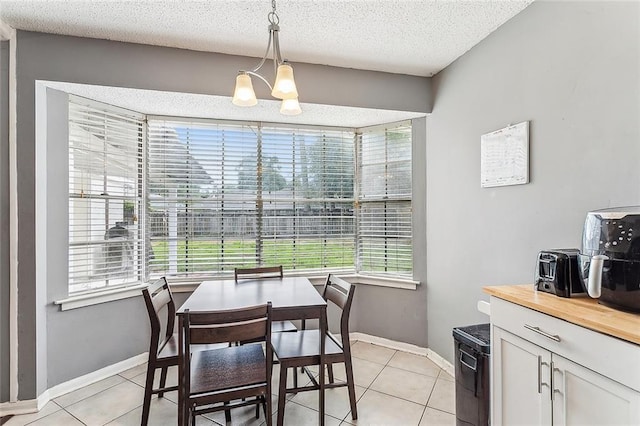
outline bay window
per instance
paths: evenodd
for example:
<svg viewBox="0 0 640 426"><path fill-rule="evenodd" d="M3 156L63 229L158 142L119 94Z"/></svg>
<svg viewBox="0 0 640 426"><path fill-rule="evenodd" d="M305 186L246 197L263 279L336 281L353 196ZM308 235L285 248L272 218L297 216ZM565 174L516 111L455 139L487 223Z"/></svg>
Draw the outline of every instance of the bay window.
<svg viewBox="0 0 640 426"><path fill-rule="evenodd" d="M288 273L356 273L412 278L411 199L411 123L360 129L155 117L149 117L73 97L69 105L69 271L70 293L143 282L161 276L192 280L230 275L234 268L281 264Z"/></svg>

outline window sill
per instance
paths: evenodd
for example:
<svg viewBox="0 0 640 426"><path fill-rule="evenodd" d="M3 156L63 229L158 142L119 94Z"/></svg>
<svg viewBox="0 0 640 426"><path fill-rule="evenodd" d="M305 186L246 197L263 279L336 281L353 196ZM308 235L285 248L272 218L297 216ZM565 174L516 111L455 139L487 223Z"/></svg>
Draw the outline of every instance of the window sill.
<svg viewBox="0 0 640 426"><path fill-rule="evenodd" d="M52 302L56 305L59 305L61 311L65 311L108 302L120 300L141 295L141 290L147 286L147 284L139 284L139 285L74 296ZM411 280L363 275L353 274L338 274L343 278L354 284L363 285L371 285L391 288L411 290L416 290L420 282ZM171 290L175 293L193 292L203 280L201 281L185 281L170 283ZM314 286L322 286L326 279L326 275L307 276Z"/></svg>
<svg viewBox="0 0 640 426"><path fill-rule="evenodd" d="M350 275L339 275L343 278L352 283L363 285L369 285L410 290L416 290L421 282L412 280L396 278L354 274Z"/></svg>
<svg viewBox="0 0 640 426"><path fill-rule="evenodd" d="M64 311L109 302L142 295L141 290L147 286L146 284L138 284L140 285L131 286L109 290L73 296L63 299L55 301L53 303L60 306L60 310Z"/></svg>
<svg viewBox="0 0 640 426"><path fill-rule="evenodd" d="M388 277L384 277L346 273L338 273L335 274L352 283L362 285L370 285L409 290L416 290L421 282L412 280ZM208 281L206 279L195 281L187 281L169 282L171 289L174 293L193 292L202 281ZM324 284L326 280L327 274L321 275L308 275L291 273L284 276L306 276L314 286L320 286ZM215 280L213 277L211 280Z"/></svg>

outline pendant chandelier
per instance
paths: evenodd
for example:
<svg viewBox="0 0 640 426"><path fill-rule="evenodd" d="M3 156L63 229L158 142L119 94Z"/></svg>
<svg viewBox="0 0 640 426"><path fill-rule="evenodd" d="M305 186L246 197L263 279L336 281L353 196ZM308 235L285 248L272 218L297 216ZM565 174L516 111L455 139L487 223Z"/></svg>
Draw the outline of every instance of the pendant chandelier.
<svg viewBox="0 0 640 426"><path fill-rule="evenodd" d="M282 59L279 44L279 18L276 12L276 1L272 0L272 11L268 14L269 28L269 37L267 48L263 57L256 67L251 70L240 70L236 78L236 83L232 103L239 106L253 106L257 104L257 100L252 83L251 76L255 76L264 82L269 87L272 96L282 100L280 113L286 115L296 115L301 113L301 109L298 101L298 94L293 74L293 68L287 61ZM258 72L269 58L271 53L276 79L273 86L261 75Z"/></svg>

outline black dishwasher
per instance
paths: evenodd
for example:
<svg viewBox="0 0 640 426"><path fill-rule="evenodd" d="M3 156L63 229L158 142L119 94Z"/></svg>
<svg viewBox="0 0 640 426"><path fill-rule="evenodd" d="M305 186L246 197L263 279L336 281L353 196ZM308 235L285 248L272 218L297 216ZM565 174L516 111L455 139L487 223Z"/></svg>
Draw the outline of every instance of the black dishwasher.
<svg viewBox="0 0 640 426"><path fill-rule="evenodd" d="M453 328L453 333L455 348L455 374L456 426L489 426L490 386L490 323Z"/></svg>

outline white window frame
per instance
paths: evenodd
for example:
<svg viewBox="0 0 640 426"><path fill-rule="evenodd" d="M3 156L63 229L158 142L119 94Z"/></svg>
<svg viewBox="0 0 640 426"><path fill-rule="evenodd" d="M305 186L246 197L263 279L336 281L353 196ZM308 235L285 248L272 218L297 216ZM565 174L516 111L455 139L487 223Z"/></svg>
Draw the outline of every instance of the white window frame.
<svg viewBox="0 0 640 426"><path fill-rule="evenodd" d="M62 310L78 308L84 306L88 306L109 301L138 296L141 288L145 286L144 282L148 278L147 263L145 259L142 271L144 281L119 288L113 287L105 287L89 292L81 294L73 294L67 298L53 303L60 305ZM359 272L357 264L358 249L357 244L358 236L357 211L354 211L355 231L355 241L354 266L353 270L340 271L355 283L415 290L420 283L409 276L388 274L363 274ZM202 277L185 278L172 280L176 286L176 291L191 291L197 283L201 281ZM358 162L357 151L354 155L354 204L357 208L359 194L357 184ZM143 150L143 170L146 170L146 162L148 154L148 147L147 126L143 126L144 135ZM302 274L309 277L314 282L320 283L322 276L310 273L290 271L291 275ZM146 227L144 223L147 211L142 211L139 215L143 239L146 239ZM395 124L412 124L410 120L400 123L391 123L379 126L370 127L391 127ZM148 192L146 179L143 178L143 193L146 198ZM275 126L286 128L291 126L280 123L276 124L264 123L264 125ZM144 116L145 120L149 118L172 119L176 117ZM357 134L370 128L350 129ZM294 126L301 127L318 128L318 126ZM147 243L143 241L143 251ZM413 202L410 196L406 201ZM415 161L412 157L411 164ZM223 120L213 120L221 122Z"/></svg>

